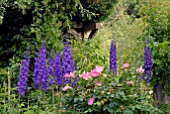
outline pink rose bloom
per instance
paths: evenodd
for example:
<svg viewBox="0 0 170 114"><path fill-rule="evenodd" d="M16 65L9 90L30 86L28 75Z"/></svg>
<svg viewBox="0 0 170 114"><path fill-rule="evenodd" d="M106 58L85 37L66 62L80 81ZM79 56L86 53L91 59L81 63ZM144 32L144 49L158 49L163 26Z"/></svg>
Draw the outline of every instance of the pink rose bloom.
<svg viewBox="0 0 170 114"><path fill-rule="evenodd" d="M126 68L125 69L129 67L129 65L130 64L126 63L122 65L122 68Z"/></svg>
<svg viewBox="0 0 170 114"><path fill-rule="evenodd" d="M83 73L78 76L81 78L85 75L87 74L85 73Z"/></svg>
<svg viewBox="0 0 170 114"><path fill-rule="evenodd" d="M97 86L101 86L102 84L102 82L97 82L95 83Z"/></svg>
<svg viewBox="0 0 170 114"><path fill-rule="evenodd" d="M64 78L70 78L70 74L66 73L65 75L64 73Z"/></svg>
<svg viewBox="0 0 170 114"><path fill-rule="evenodd" d="M88 74L87 76L86 76L81 77L85 80L88 80Z"/></svg>
<svg viewBox="0 0 170 114"><path fill-rule="evenodd" d="M99 72L95 71L97 70L92 70L89 75L93 77L98 77L99 76Z"/></svg>
<svg viewBox="0 0 170 114"><path fill-rule="evenodd" d="M80 74L79 77L85 79L83 80L88 80L89 77L88 74L84 73L82 74Z"/></svg>
<svg viewBox="0 0 170 114"><path fill-rule="evenodd" d="M70 77L75 78L75 74L71 72L70 73Z"/></svg>
<svg viewBox="0 0 170 114"><path fill-rule="evenodd" d="M95 70L100 73L104 70L104 67L102 66L96 66Z"/></svg>
<svg viewBox="0 0 170 114"><path fill-rule="evenodd" d="M92 78L90 79L94 78L91 76L89 72L87 74L88 78Z"/></svg>
<svg viewBox="0 0 170 114"><path fill-rule="evenodd" d="M72 88L72 87L68 85L65 86L61 89L64 91L73 89Z"/></svg>
<svg viewBox="0 0 170 114"><path fill-rule="evenodd" d="M129 85L132 85L134 83L131 81L127 81L128 86Z"/></svg>
<svg viewBox="0 0 170 114"><path fill-rule="evenodd" d="M136 71L138 73L143 73L144 71L144 69L140 67L141 68L137 68Z"/></svg>
<svg viewBox="0 0 170 114"><path fill-rule="evenodd" d="M88 105L93 105L94 101L94 98L90 98L88 101Z"/></svg>

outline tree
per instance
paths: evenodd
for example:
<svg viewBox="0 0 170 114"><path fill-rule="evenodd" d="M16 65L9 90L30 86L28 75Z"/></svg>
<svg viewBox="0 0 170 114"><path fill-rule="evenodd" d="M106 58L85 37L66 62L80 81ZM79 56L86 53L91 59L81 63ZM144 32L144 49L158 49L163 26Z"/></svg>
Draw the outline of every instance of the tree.
<svg viewBox="0 0 170 114"><path fill-rule="evenodd" d="M170 26L170 1L166 0L158 0L160 1L154 0L150 0L152 1L141 1L143 4L139 7L138 5L138 12L143 19L146 23L147 25L146 32L146 36L149 37L150 41L150 47L152 48L153 64L153 76L152 81L151 81L154 87L154 94L155 100L159 106L162 104L168 104L170 105L170 66L169 68L170 60L170 32L169 34Z"/></svg>
<svg viewBox="0 0 170 114"><path fill-rule="evenodd" d="M75 19L83 21L90 22L98 22L103 21L106 19L113 9L113 7L117 0L95 0L91 1L87 0L44 0L1 0L0 3L0 40L1 44L0 49L0 57L1 55L0 62L1 60L0 66L5 66L9 63L7 61L14 55L23 55L19 52L21 52L25 49L28 44L32 49L36 49L41 42L46 42L48 47L53 49L60 48L59 44L55 43L62 41L62 36L66 31L71 29L71 21ZM77 18L78 15L78 19Z"/></svg>

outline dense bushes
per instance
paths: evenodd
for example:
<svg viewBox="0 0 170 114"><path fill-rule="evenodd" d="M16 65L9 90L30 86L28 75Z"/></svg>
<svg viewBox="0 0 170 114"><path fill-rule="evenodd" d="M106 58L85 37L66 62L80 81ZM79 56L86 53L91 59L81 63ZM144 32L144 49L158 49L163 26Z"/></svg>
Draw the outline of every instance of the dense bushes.
<svg viewBox="0 0 170 114"><path fill-rule="evenodd" d="M0 32L1 30L0 40L2 44L0 48L1 61L0 66L6 66L8 63L10 58L14 55L20 55L20 52L23 52L24 47L29 43L31 49L37 48L36 44L40 44L42 40L47 43L47 47L55 49L60 47L57 44L58 40L62 40L62 34L66 34L64 33L71 28L70 21L75 19L80 21L93 22L97 22L104 21L109 15L111 13L116 2L116 0L107 1L103 0L93 2L74 0L60 1L62 0L52 0L44 1L30 0L26 1L22 0L18 0L8 1L4 0L0 2L0 23L3 25L0 25Z"/></svg>

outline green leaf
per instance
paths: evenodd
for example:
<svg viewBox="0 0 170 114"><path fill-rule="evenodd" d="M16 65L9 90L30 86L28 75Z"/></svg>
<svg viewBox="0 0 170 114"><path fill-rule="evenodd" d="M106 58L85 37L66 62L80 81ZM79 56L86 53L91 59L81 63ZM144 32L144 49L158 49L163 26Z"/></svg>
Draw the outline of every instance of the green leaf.
<svg viewBox="0 0 170 114"><path fill-rule="evenodd" d="M111 113L113 113L114 110L109 108L108 111Z"/></svg>

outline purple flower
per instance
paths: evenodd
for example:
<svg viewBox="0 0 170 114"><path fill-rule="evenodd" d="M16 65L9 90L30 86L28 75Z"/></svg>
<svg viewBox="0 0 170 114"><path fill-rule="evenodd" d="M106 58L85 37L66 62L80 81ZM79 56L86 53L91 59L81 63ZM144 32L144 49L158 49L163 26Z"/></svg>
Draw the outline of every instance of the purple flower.
<svg viewBox="0 0 170 114"><path fill-rule="evenodd" d="M20 72L18 77L18 81L17 85L18 85L17 91L18 91L20 95L24 95L26 91L27 85L28 74L29 68L30 57L28 55L29 52L27 50L26 53L24 57L24 58L21 63Z"/></svg>
<svg viewBox="0 0 170 114"><path fill-rule="evenodd" d="M150 81L152 77L152 73L151 75L152 69L152 60L151 49L150 48L146 46L146 45L145 43L144 50L144 75L140 77L145 80L147 81L145 82L150 82Z"/></svg>
<svg viewBox="0 0 170 114"><path fill-rule="evenodd" d="M47 90L47 82L48 78L46 66L46 45L43 43L40 48L39 51L38 57L36 58L35 59L35 63L34 67L33 78L34 84L36 88L41 88L45 93Z"/></svg>
<svg viewBox="0 0 170 114"><path fill-rule="evenodd" d="M60 53L59 53L57 54L56 54L54 62L54 67L53 76L55 76L56 84L59 85L63 84L64 82L64 77L62 75L61 65L60 60Z"/></svg>
<svg viewBox="0 0 170 114"><path fill-rule="evenodd" d="M52 58L48 58L48 67L47 74L48 76L52 75L52 74L54 67L54 59Z"/></svg>
<svg viewBox="0 0 170 114"><path fill-rule="evenodd" d="M64 45L64 49L62 59L62 73L63 75L67 73L74 72L75 68L74 63L72 59L72 54L68 43L66 42ZM69 79L65 79L64 84L66 84L70 83L70 80Z"/></svg>
<svg viewBox="0 0 170 114"><path fill-rule="evenodd" d="M117 72L117 67L116 63L117 59L116 54L116 42L115 41L111 43L110 52L110 71L112 71L116 76Z"/></svg>
<svg viewBox="0 0 170 114"><path fill-rule="evenodd" d="M75 68L74 63L72 59L72 54L70 50L69 44L65 43L64 48L62 59L62 70L63 74L70 73L70 72L74 72Z"/></svg>
<svg viewBox="0 0 170 114"><path fill-rule="evenodd" d="M49 85L51 85L55 82L53 81L55 80L51 79L50 78Z"/></svg>

